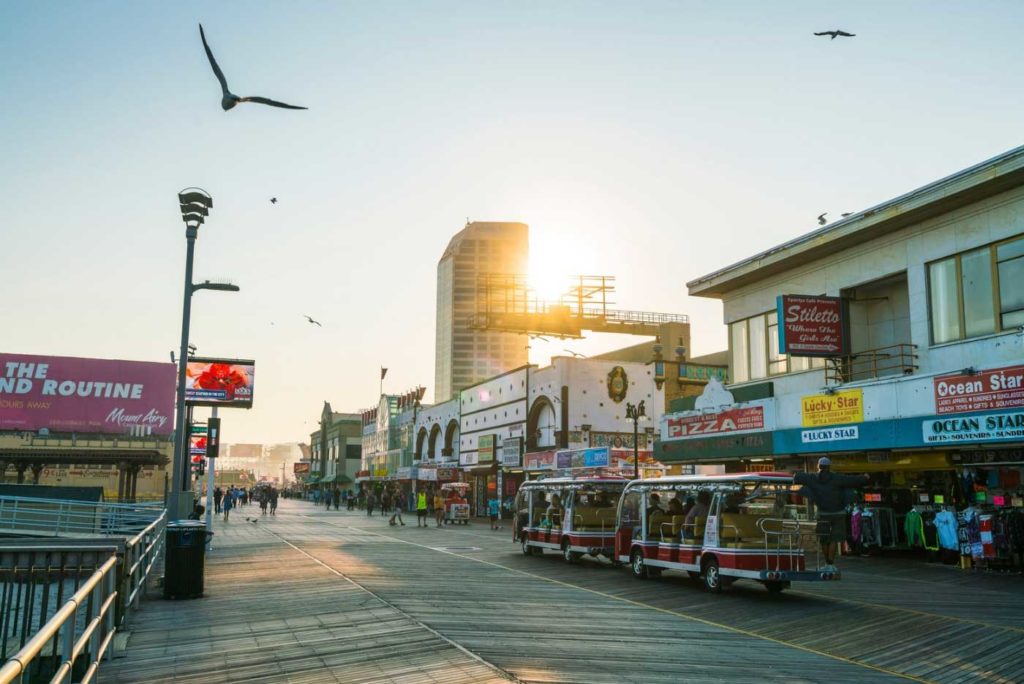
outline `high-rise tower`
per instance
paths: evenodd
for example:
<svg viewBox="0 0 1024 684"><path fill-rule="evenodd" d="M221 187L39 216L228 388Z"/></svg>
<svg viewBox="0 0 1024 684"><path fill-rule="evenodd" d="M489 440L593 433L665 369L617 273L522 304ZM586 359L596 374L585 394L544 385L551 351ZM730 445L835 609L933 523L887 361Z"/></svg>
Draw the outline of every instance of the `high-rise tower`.
<svg viewBox="0 0 1024 684"><path fill-rule="evenodd" d="M462 388L527 363L526 337L514 333L473 330L468 325L470 317L476 312L476 289L478 276L487 273L525 274L528 269L528 225L521 223L495 222L472 222L453 237L438 263L437 276L436 346L434 400L439 403L450 399Z"/></svg>

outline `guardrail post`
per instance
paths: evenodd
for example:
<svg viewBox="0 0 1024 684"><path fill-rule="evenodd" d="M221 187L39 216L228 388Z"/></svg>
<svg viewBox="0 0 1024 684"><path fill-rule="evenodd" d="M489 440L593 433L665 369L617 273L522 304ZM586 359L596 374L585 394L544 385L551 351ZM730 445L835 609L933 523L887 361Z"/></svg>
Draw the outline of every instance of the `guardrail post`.
<svg viewBox="0 0 1024 684"><path fill-rule="evenodd" d="M104 640L115 631L115 607L118 603L117 598L107 612L104 619L105 628L103 631ZM116 591L116 565L105 579L104 584L105 589L104 593L105 595L104 601ZM110 660L112 657L113 644L111 643L102 655L102 660ZM99 662L100 658L98 656L95 661Z"/></svg>

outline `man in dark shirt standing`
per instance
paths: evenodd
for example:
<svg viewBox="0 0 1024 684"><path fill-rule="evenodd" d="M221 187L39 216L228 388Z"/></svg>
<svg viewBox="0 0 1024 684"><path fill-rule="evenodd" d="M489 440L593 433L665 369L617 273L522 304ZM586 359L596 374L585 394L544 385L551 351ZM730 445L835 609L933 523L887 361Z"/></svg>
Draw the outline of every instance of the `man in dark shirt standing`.
<svg viewBox="0 0 1024 684"><path fill-rule="evenodd" d="M794 474L794 482L804 486L804 494L817 506L818 534L825 558L825 571L836 572L835 559L837 545L846 539L846 497L843 490L865 485L869 480L869 475L844 475L831 472L831 463L829 457L821 457L818 462L818 470L816 474L802 472Z"/></svg>

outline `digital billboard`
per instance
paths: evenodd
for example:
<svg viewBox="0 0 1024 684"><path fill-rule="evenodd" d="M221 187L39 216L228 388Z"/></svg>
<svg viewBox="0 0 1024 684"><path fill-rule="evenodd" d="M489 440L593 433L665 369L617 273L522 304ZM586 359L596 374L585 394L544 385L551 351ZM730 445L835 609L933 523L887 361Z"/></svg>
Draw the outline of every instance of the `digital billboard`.
<svg viewBox="0 0 1024 684"><path fill-rule="evenodd" d="M185 398L188 403L198 406L209 406L251 408L253 401L254 375L254 361L248 360L197 358L193 357L188 360L186 368Z"/></svg>
<svg viewBox="0 0 1024 684"><path fill-rule="evenodd" d="M169 363L146 362L0 353L0 430L33 431L45 428L55 432L104 433L109 434L168 435L172 433L175 392L175 366Z"/></svg>

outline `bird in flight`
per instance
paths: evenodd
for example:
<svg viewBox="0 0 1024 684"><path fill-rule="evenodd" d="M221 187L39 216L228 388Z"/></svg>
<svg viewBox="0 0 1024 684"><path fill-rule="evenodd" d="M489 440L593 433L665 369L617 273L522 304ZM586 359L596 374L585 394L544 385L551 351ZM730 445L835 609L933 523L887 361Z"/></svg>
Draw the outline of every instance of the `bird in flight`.
<svg viewBox="0 0 1024 684"><path fill-rule="evenodd" d="M275 197L273 197L269 200L271 204L276 204L278 201L279 200Z"/></svg>
<svg viewBox="0 0 1024 684"><path fill-rule="evenodd" d="M841 216L843 218L850 217L848 216L852 215L852 212L845 212L847 213L842 213Z"/></svg>
<svg viewBox="0 0 1024 684"><path fill-rule="evenodd" d="M304 315L304 316L310 324L314 324L319 327L322 327L322 324L314 319L308 315Z"/></svg>
<svg viewBox="0 0 1024 684"><path fill-rule="evenodd" d="M223 110L227 111L233 108L239 103L248 102L258 103L282 108L306 110L306 107L294 106L267 98L255 96L241 97L230 92L224 75L217 63L207 42L203 27L199 24L203 45L212 68L222 88L222 98L221 105Z"/></svg>
<svg viewBox="0 0 1024 684"><path fill-rule="evenodd" d="M815 32L814 35L817 36L831 36L830 40L834 40L835 38L840 36L845 37L855 37L856 34L849 33L841 30L835 30L831 31Z"/></svg>
<svg viewBox="0 0 1024 684"><path fill-rule="evenodd" d="M826 225L827 222L825 218L828 212L824 212L817 217L818 224L822 226Z"/></svg>

